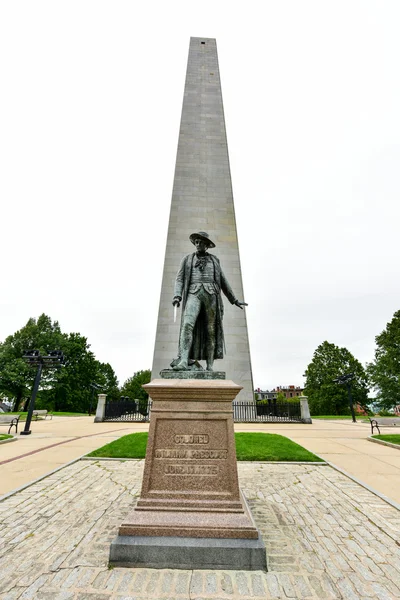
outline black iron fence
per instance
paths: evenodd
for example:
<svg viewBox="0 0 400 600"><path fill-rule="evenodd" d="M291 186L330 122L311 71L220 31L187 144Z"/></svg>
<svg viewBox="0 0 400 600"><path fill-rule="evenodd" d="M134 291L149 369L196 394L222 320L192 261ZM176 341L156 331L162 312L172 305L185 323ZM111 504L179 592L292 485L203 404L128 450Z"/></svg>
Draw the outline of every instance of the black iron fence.
<svg viewBox="0 0 400 600"><path fill-rule="evenodd" d="M239 402L233 404L234 416L234 422L278 422L282 421L287 422L301 422L301 413L300 402L286 402L271 400L262 404Z"/></svg>
<svg viewBox="0 0 400 600"><path fill-rule="evenodd" d="M300 402L281 402L272 400L262 404L239 402L233 403L234 422L301 422L301 415ZM152 401L134 400L124 397L117 401L106 401L104 421L131 421L136 422L140 421L144 422L150 420Z"/></svg>
<svg viewBox="0 0 400 600"><path fill-rule="evenodd" d="M106 401L104 420L107 421L150 421L151 404L152 404L151 400L132 400L126 397L116 401Z"/></svg>

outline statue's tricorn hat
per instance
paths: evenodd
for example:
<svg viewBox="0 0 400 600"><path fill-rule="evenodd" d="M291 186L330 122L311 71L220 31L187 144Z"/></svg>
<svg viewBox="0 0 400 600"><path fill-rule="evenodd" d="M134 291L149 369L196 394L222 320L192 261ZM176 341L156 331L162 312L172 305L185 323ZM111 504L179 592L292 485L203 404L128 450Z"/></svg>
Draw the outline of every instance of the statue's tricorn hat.
<svg viewBox="0 0 400 600"><path fill-rule="evenodd" d="M195 239L199 239L200 238L206 242L210 248L214 248L215 244L211 241L208 233L201 231L196 233L192 233L189 237L190 241L194 244L195 243Z"/></svg>

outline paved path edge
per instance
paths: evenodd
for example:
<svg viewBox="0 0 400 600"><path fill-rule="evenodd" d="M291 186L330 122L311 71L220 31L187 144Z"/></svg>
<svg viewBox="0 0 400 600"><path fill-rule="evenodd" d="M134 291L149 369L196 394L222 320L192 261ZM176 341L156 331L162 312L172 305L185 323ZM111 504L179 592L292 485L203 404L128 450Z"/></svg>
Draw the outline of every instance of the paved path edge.
<svg viewBox="0 0 400 600"><path fill-rule="evenodd" d="M368 436L367 439L369 441L376 443L394 448L400 450L400 445L389 442L382 440L371 437L373 436Z"/></svg>
<svg viewBox="0 0 400 600"><path fill-rule="evenodd" d="M4 444L16 441L18 441L18 437L14 436L13 438L3 439L5 440L0 440L0 444Z"/></svg>
<svg viewBox="0 0 400 600"><path fill-rule="evenodd" d="M4 501L11 496L31 486L64 468L65 468L81 460L83 456L81 456L68 462L56 468L25 484L8 492L0 497L0 502Z"/></svg>
<svg viewBox="0 0 400 600"><path fill-rule="evenodd" d="M311 464L315 466L329 466L336 470L362 487L366 489L399 511L400 511L400 504L392 500L379 492L367 484L356 478L344 470L323 458L317 454L314 454L319 457L323 462L312 463L308 462L302 462L266 461L241 461L244 462L250 462L256 464L257 462L271 464ZM21 486L1 496L0 497L0 502L40 481L66 467L82 460L117 460L121 461L134 460L145 460L143 459L125 459L101 457L88 457L87 455L83 455L76 458L28 483Z"/></svg>
<svg viewBox="0 0 400 600"><path fill-rule="evenodd" d="M323 459L317 462L315 461L236 461L241 463L256 464L299 464L319 466L320 465L327 465L328 463ZM128 458L106 457L98 457L85 455L80 458L82 460L92 460L115 461L130 461L145 460L142 458Z"/></svg>
<svg viewBox="0 0 400 600"><path fill-rule="evenodd" d="M326 464L334 469L372 493L399 511L400 511L400 504L384 495L370 486L347 472L341 468L335 465L329 461L326 461Z"/></svg>

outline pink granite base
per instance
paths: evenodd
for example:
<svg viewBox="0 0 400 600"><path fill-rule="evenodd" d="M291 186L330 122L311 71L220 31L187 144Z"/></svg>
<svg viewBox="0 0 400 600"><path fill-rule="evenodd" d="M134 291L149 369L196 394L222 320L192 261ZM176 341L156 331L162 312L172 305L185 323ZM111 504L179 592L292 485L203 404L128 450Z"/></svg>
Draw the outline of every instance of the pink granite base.
<svg viewBox="0 0 400 600"><path fill-rule="evenodd" d="M218 512L211 510L199 512L198 510L182 511L178 509L165 511L146 511L136 510L128 516L127 521L120 526L119 535L138 536L169 536L203 538L219 538L258 539L258 532L251 515L244 503L241 513Z"/></svg>
<svg viewBox="0 0 400 600"><path fill-rule="evenodd" d="M141 495L136 507L119 529L119 536L172 536L176 537L258 539L258 531L239 490L236 459L232 404L241 387L228 380L174 380L158 379L144 386L153 400L149 433Z"/></svg>

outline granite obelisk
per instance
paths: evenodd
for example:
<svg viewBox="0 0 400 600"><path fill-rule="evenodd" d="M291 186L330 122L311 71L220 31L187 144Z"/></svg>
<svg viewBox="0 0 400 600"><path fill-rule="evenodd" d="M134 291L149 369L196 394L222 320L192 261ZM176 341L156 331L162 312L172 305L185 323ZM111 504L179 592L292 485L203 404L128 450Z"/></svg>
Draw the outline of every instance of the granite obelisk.
<svg viewBox="0 0 400 600"><path fill-rule="evenodd" d="M225 123L216 42L213 38L191 38L189 52L175 171L163 275L152 371L152 378L158 378L161 370L167 368L177 352L180 315L174 324L172 303L175 278L182 256L191 251L188 237L192 232L201 230L209 233L216 243L220 260L227 278L238 297L246 300L243 289ZM215 369L226 372L226 377L244 388L237 397L237 401L253 401L253 385L247 325L245 311L237 311L227 306L224 317L224 325L226 352L224 359L215 362Z"/></svg>

